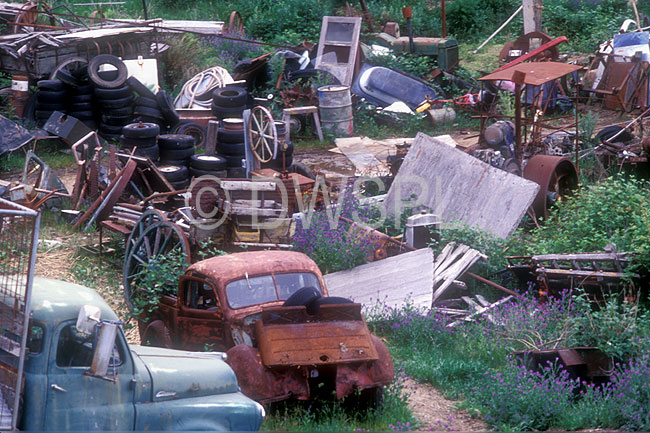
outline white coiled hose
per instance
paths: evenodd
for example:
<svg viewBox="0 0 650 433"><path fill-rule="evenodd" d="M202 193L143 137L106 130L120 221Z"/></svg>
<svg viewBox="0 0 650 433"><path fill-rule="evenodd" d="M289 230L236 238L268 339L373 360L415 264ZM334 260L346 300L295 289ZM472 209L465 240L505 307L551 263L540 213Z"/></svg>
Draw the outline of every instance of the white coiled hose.
<svg viewBox="0 0 650 433"><path fill-rule="evenodd" d="M235 81L233 79L226 69L216 66L205 70L196 75L184 84L183 88L174 101L175 108L210 108L212 101L211 92L217 88L222 87Z"/></svg>

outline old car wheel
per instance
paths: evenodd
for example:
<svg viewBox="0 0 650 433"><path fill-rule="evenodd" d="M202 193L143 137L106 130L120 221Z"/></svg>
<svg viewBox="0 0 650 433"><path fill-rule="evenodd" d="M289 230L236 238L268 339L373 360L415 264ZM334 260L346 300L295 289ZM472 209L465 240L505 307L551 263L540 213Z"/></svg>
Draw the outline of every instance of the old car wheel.
<svg viewBox="0 0 650 433"><path fill-rule="evenodd" d="M175 224L168 221L160 221L153 224L145 229L139 237L132 245L125 257L123 269L123 279L125 299L128 307L133 311L133 305L132 301L136 290L138 290L136 281L139 274L147 269L151 263L160 256L166 256L176 253L180 255L188 265L190 262L190 250L189 243L182 229Z"/></svg>
<svg viewBox="0 0 650 433"><path fill-rule="evenodd" d="M141 344L150 346L170 348L172 347L171 333L161 320L155 320L146 326L146 327L141 338Z"/></svg>

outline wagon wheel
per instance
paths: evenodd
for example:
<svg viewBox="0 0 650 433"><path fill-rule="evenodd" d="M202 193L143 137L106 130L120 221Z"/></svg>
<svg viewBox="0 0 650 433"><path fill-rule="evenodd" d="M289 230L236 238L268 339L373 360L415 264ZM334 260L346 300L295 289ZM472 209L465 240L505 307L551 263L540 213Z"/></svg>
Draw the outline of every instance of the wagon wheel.
<svg viewBox="0 0 650 433"><path fill-rule="evenodd" d="M51 26L55 26L55 20L49 13L50 9L46 2L28 1L21 8L15 18L15 22L11 30L13 34L22 33L31 33L35 31L40 31L44 28L38 26L45 24Z"/></svg>
<svg viewBox="0 0 650 433"><path fill-rule="evenodd" d="M277 132L274 120L270 112L265 108L261 106L256 106L251 111L247 132L249 144L256 159L263 163L269 162L275 156L277 149Z"/></svg>
<svg viewBox="0 0 650 433"><path fill-rule="evenodd" d="M243 19L239 12L233 11L230 15L228 24L227 29L227 33L231 33L242 34L244 33L244 24Z"/></svg>
<svg viewBox="0 0 650 433"><path fill-rule="evenodd" d="M131 248L128 256L125 256L123 271L123 279L125 299L128 307L133 310L132 300L136 290L143 290L136 287L136 278L142 271L147 270L152 263L160 256L167 256L174 253L178 253L184 259L185 263L190 263L190 249L188 241L183 231L175 224L168 221L162 221L153 224L147 227Z"/></svg>
<svg viewBox="0 0 650 433"><path fill-rule="evenodd" d="M88 65L88 60L82 57L77 56L73 56L64 60L56 66L50 75L48 79L52 80L56 79L56 75L58 71L63 70L71 71L74 68L70 68L71 65L76 65L81 64Z"/></svg>
<svg viewBox="0 0 650 433"><path fill-rule="evenodd" d="M152 225L159 222L166 221L168 220L164 213L156 209L149 209L144 212L135 224L127 240L125 247L124 257L129 257L133 247L139 239L143 232Z"/></svg>

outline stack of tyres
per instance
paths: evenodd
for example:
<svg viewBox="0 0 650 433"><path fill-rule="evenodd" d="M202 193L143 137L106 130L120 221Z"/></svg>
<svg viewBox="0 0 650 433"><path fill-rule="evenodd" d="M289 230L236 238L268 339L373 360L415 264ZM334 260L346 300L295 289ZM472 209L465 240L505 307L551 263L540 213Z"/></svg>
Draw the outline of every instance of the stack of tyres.
<svg viewBox="0 0 650 433"><path fill-rule="evenodd" d="M138 95L134 100L133 121L138 122L154 123L158 125L163 133L167 131L167 126L159 107L156 97L157 95L135 77L129 77L127 81L128 86Z"/></svg>
<svg viewBox="0 0 650 433"><path fill-rule="evenodd" d="M123 152L131 153L135 149L134 154L138 156L147 157L155 163L159 157L159 148L157 144L157 140L160 130L157 124L139 122L126 125L122 129L122 135L119 136L120 148Z"/></svg>
<svg viewBox="0 0 650 433"><path fill-rule="evenodd" d="M189 171L190 177L194 178L206 175L214 176L220 178L225 178L228 176L227 169L227 161L222 156L214 155L193 155L191 158Z"/></svg>
<svg viewBox="0 0 650 433"><path fill-rule="evenodd" d="M167 165L163 165L158 167L158 168L161 173L175 190L182 190L187 188L190 184L188 169L186 166Z"/></svg>
<svg viewBox="0 0 650 433"><path fill-rule="evenodd" d="M223 126L218 129L217 136L216 150L218 155L226 161L227 177L232 178L240 178L245 177L245 171L243 168L243 161L245 157L245 149L243 123L240 119L223 119Z"/></svg>
<svg viewBox="0 0 650 433"><path fill-rule="evenodd" d="M158 145L160 149L160 165L183 166L188 167L191 157L195 154L194 143L194 139L191 135L171 134L167 134L158 136Z"/></svg>
<svg viewBox="0 0 650 433"><path fill-rule="evenodd" d="M100 54L91 59L88 65L88 74L95 88L94 93L97 108L100 114L99 133L108 140L118 140L122 132L122 128L130 122L132 113L133 97L131 89L126 83L128 72L125 64L118 57L108 54ZM110 65L114 69L100 71L101 65Z"/></svg>
<svg viewBox="0 0 650 433"><path fill-rule="evenodd" d="M37 84L35 115L35 119L38 126L42 126L44 124L54 111L66 112L67 108L66 104L67 94L66 84L58 80L40 80Z"/></svg>
<svg viewBox="0 0 650 433"><path fill-rule="evenodd" d="M245 89L237 87L225 87L223 88L218 88L213 91L213 101L211 105L211 109L214 116L219 119L230 118L241 118L243 111L247 108L248 98L249 97L248 93Z"/></svg>
<svg viewBox="0 0 650 433"><path fill-rule="evenodd" d="M55 78L65 83L67 86L68 100L67 113L82 122L89 128L93 130L97 129L98 125L95 118L93 99L93 88L89 81L87 63L80 67L70 70L64 68L56 70Z"/></svg>

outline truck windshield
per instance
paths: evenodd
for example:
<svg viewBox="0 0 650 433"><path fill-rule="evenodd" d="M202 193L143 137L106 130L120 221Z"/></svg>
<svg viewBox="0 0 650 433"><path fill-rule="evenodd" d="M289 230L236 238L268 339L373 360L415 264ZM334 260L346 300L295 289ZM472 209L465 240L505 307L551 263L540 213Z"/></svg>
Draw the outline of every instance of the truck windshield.
<svg viewBox="0 0 650 433"><path fill-rule="evenodd" d="M317 277L311 273L288 273L286 274L265 275L261 276L249 277L231 282L226 286L226 292L229 304L231 308L237 308L280 300L285 300L295 292L301 288L306 287L314 287L322 291Z"/></svg>

